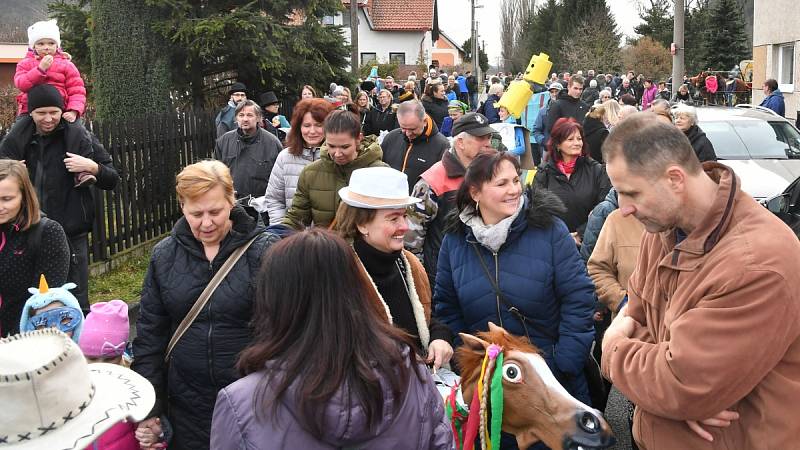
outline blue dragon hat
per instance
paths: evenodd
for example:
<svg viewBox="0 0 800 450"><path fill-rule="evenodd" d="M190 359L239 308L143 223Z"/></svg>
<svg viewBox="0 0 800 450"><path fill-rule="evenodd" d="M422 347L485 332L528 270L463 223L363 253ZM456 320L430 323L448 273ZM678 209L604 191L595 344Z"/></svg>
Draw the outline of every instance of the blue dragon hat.
<svg viewBox="0 0 800 450"><path fill-rule="evenodd" d="M60 287L50 289L43 273L40 278L39 288L29 288L28 291L32 294L26 302L24 306L20 320L20 332L34 331L35 327L31 325L30 321L33 311L43 308L54 302L60 302L66 307L77 311L73 320L77 320L77 324L73 330L72 339L78 344L80 335L83 328L83 316L79 302L76 298L69 290L73 289L78 286L73 283L67 283Z"/></svg>

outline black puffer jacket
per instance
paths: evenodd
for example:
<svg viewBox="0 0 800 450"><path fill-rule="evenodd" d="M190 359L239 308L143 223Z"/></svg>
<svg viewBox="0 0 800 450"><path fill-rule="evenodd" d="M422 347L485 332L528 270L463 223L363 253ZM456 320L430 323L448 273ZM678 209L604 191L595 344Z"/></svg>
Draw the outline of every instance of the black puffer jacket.
<svg viewBox="0 0 800 450"><path fill-rule="evenodd" d="M601 120L586 116L583 123L585 138L589 151L589 155L598 162L602 163L603 161L601 149L602 145L609 133L609 131Z"/></svg>
<svg viewBox="0 0 800 450"><path fill-rule="evenodd" d="M546 119L546 131L551 132L554 125L559 118L572 118L579 124L583 123L585 116L589 109L589 105L581 100L567 95L562 95L557 101L550 106Z"/></svg>
<svg viewBox="0 0 800 450"><path fill-rule="evenodd" d="M441 128L444 119L448 114L448 99L441 99L433 97L423 96L422 103L427 114L430 115L438 127Z"/></svg>
<svg viewBox="0 0 800 450"><path fill-rule="evenodd" d="M228 236L222 241L218 255L210 263L206 258L202 244L194 238L184 217L179 219L170 235L154 248L142 291L141 309L134 346L135 360L132 368L151 382L156 389L157 401L150 415L167 414L174 429L170 450L208 450L212 415L218 391L239 378L234 366L238 355L250 342L252 333L248 322L252 319L253 283L265 249L278 238L264 231L239 205L231 213L233 226ZM176 345L168 365L163 360L170 338L210 280L234 250L255 236L259 236L219 286L197 318Z"/></svg>
<svg viewBox="0 0 800 450"><path fill-rule="evenodd" d="M572 175L568 178L559 170L553 160L549 160L540 167L535 176L534 180L535 186L546 188L560 198L567 210L562 218L566 224L570 232L577 232L582 237L590 213L597 204L604 200L611 187L610 181L603 165L588 157L579 157Z"/></svg>
<svg viewBox="0 0 800 450"><path fill-rule="evenodd" d="M431 117L427 115L424 120L425 126L423 133L410 141L401 128L395 129L386 135L381 145L383 152L383 161L393 168L407 174L409 185L409 190L411 190L421 174L427 170L437 162L441 160L443 154L450 146L448 139L440 133L438 128Z"/></svg>
<svg viewBox="0 0 800 450"><path fill-rule="evenodd" d="M690 142L692 147L701 163L708 161L716 161L717 159L713 145L704 132L696 125L692 125L685 133Z"/></svg>

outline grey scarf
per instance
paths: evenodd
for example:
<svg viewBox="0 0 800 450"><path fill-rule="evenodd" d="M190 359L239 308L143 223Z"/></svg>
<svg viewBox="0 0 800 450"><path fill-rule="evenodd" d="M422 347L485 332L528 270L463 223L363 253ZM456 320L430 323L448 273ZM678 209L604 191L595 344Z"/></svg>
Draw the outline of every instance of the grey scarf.
<svg viewBox="0 0 800 450"><path fill-rule="evenodd" d="M480 215L473 207L468 207L458 215L460 219L465 225L471 228L476 239L479 243L496 253L505 242L507 238L511 224L516 219L523 207L524 203L524 196L520 196L517 210L510 216L493 225L486 225Z"/></svg>

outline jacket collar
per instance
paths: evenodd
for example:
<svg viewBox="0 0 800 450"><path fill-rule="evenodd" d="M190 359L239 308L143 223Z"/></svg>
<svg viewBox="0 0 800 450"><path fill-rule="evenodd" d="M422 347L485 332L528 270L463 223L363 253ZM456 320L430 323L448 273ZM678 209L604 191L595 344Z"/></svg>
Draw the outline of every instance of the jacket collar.
<svg viewBox="0 0 800 450"><path fill-rule="evenodd" d="M707 175L717 183L719 187L715 198L706 215L695 229L682 241L676 245L675 229L668 230L660 233L661 239L666 248L673 248L672 255L663 264L676 270L693 270L700 265L705 254L709 253L721 239L728 229L733 215L734 203L737 195L741 192L739 179L730 167L714 162L705 162L703 167Z"/></svg>
<svg viewBox="0 0 800 450"><path fill-rule="evenodd" d="M442 159L442 163L445 169L446 174L448 178L454 178L465 177L466 169L459 159L455 152L455 149L451 148L444 153Z"/></svg>
<svg viewBox="0 0 800 450"><path fill-rule="evenodd" d="M412 140L409 140L407 136L403 132L403 139L408 143L419 143L424 141L428 141L431 137L439 132L438 128L435 123L429 115L425 113L424 123L425 121L423 132L418 136Z"/></svg>

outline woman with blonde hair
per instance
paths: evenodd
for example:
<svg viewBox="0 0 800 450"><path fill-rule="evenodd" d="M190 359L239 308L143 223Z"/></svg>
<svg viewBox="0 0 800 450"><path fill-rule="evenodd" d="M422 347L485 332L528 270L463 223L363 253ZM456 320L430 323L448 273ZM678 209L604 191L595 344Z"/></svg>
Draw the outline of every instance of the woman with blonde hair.
<svg viewBox="0 0 800 450"><path fill-rule="evenodd" d="M29 296L28 288L39 285L39 277L43 274L52 286L61 286L67 282L70 259L70 254L66 234L58 222L45 218L40 211L38 199L24 163L14 160L0 159L0 281L0 336L14 335L19 332L20 319L24 305Z"/></svg>
<svg viewBox="0 0 800 450"><path fill-rule="evenodd" d="M185 167L176 177L176 191L183 215L176 223L170 235L154 247L142 290L134 351L136 356L132 368L152 383L156 391L157 400L149 418L139 424L139 429L154 428L160 415L165 414L174 429L170 449L208 449L212 414L218 391L240 378L234 368L237 356L251 341L249 322L253 314L253 291L251 281L257 273L263 253L277 238L263 229L234 199L233 181L229 169L220 161L202 161ZM198 309L196 315L190 314L196 304Z"/></svg>
<svg viewBox="0 0 800 450"><path fill-rule="evenodd" d="M606 126L609 130L613 128L619 121L620 114L621 110L621 104L615 101L609 101L602 104L605 109L604 122Z"/></svg>

